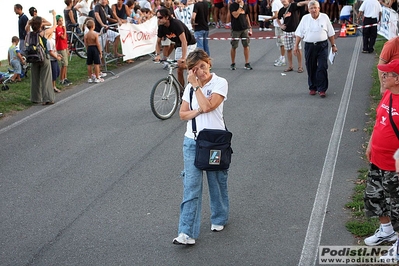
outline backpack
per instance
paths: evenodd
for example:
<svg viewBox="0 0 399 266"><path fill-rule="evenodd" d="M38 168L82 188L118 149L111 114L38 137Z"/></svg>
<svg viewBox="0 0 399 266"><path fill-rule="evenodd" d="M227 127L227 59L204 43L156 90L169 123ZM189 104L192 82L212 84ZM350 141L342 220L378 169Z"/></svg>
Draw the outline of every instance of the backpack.
<svg viewBox="0 0 399 266"><path fill-rule="evenodd" d="M44 61L46 54L43 42L39 32L30 32L26 35L25 42L25 52L26 62L31 63L41 63Z"/></svg>

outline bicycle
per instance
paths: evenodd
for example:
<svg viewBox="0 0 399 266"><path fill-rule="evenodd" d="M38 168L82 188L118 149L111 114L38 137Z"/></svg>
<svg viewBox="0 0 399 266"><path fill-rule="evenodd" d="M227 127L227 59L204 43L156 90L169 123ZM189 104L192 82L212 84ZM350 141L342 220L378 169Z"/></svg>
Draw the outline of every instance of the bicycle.
<svg viewBox="0 0 399 266"><path fill-rule="evenodd" d="M160 61L165 63L168 67L169 72L167 77L163 78L156 82L152 89L150 97L150 101L151 109L154 115L158 118L162 120L166 120L173 116L176 111L178 106L181 102L181 93L185 90L181 84L174 75L173 72L174 69L178 68L178 64L176 60L166 60L164 61Z"/></svg>
<svg viewBox="0 0 399 266"><path fill-rule="evenodd" d="M83 59L87 59L87 53L83 38L84 34L82 33L77 33L75 28L79 27L79 24L71 24L70 27L71 27L71 31L67 31L68 39L68 49L70 53L70 61L71 59L72 53L76 53L79 57Z"/></svg>

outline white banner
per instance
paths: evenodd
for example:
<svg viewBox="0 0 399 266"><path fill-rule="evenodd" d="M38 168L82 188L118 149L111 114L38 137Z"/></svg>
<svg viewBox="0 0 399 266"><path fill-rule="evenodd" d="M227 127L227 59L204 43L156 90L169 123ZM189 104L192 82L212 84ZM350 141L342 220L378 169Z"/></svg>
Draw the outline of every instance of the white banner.
<svg viewBox="0 0 399 266"><path fill-rule="evenodd" d="M191 20L192 15L194 6L194 4L191 4L186 7L182 7L182 6L177 7L174 12L176 19L180 20L181 21L187 26L190 31L193 31Z"/></svg>
<svg viewBox="0 0 399 266"><path fill-rule="evenodd" d="M124 54L123 61L131 59L151 53L155 51L156 44L157 40L157 33L158 27L156 15L149 20L141 24L136 24L126 23L119 26L119 30L122 49L122 53Z"/></svg>
<svg viewBox="0 0 399 266"><path fill-rule="evenodd" d="M394 37L398 36L398 13L393 10L394 9L388 8L387 8L383 6L382 9L382 13L381 22L379 26L378 34L379 34L383 36L388 40Z"/></svg>

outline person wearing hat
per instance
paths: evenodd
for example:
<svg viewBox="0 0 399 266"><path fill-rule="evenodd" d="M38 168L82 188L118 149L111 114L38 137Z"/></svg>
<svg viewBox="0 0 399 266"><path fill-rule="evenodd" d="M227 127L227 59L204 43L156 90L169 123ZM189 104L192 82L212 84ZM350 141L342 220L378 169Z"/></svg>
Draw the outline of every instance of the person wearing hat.
<svg viewBox="0 0 399 266"><path fill-rule="evenodd" d="M378 64L387 64L391 61L395 59L399 59L399 36L398 36L391 39L386 42L385 43L379 55L379 59ZM380 92L382 96L385 92L385 88L382 86L382 82L381 71L378 71L380 84Z"/></svg>
<svg viewBox="0 0 399 266"><path fill-rule="evenodd" d="M399 172L396 171L394 156L399 147L399 60L394 60L387 64L380 64L376 67L381 71L382 84L386 90L376 110L376 121L373 130L366 152L366 156L370 163L364 198L365 209L367 217L379 217L380 226L373 235L364 240L365 244L369 246L375 246L387 241L389 242L398 240L397 233L393 230L399 230L398 224L399 220Z"/></svg>

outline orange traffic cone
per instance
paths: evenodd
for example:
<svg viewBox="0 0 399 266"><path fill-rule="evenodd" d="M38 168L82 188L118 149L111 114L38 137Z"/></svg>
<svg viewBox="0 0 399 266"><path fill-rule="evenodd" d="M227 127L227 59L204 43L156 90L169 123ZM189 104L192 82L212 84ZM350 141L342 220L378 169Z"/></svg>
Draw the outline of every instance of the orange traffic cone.
<svg viewBox="0 0 399 266"><path fill-rule="evenodd" d="M339 37L346 37L346 25L347 24L343 23L341 28Z"/></svg>

